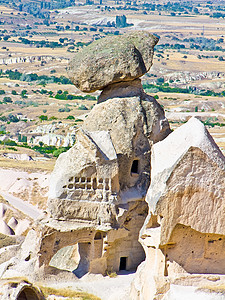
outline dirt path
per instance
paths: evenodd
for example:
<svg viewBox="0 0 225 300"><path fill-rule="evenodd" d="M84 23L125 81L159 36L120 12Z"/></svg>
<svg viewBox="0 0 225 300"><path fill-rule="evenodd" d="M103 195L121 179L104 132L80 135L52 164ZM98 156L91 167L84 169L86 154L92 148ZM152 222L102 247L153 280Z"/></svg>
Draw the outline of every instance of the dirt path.
<svg viewBox="0 0 225 300"><path fill-rule="evenodd" d="M10 204L11 205L22 212L27 215L33 219L36 219L41 216L42 212L42 211L33 206L33 205L22 200L21 199L11 195L10 194L6 192L0 191L0 193Z"/></svg>

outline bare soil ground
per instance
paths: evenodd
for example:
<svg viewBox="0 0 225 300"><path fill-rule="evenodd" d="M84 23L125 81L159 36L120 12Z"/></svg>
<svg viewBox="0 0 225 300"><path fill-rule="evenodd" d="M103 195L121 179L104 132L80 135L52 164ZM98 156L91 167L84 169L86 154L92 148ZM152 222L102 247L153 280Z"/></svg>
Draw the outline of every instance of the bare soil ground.
<svg viewBox="0 0 225 300"><path fill-rule="evenodd" d="M42 285L46 285L53 288L60 289L70 289L76 291L83 291L98 296L102 300L125 300L130 298L129 295L131 286L131 282L133 281L135 273L133 272L121 271L116 277L112 278L106 276L91 274L85 275L82 279L78 280L67 280L67 282L63 281L55 283L53 281L49 281L44 283L39 283Z"/></svg>

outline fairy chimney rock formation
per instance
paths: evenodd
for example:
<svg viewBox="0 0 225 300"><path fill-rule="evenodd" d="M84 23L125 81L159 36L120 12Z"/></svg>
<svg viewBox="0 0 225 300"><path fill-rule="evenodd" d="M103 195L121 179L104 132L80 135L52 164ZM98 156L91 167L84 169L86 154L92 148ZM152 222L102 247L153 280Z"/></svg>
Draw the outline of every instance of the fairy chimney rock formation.
<svg viewBox="0 0 225 300"><path fill-rule="evenodd" d="M223 206L225 210L225 158L220 150L203 124L197 118L191 118L187 123L176 130L172 133L164 140L154 145L152 149L152 157L151 162L152 170L151 174L152 178L151 185L146 197L150 211L152 215L158 215L162 217L161 228L161 237L160 242L162 245L168 243L173 229L178 223L182 224L200 232L220 234L225 234L225 220L222 216Z"/></svg>
<svg viewBox="0 0 225 300"><path fill-rule="evenodd" d="M78 264L74 272L79 278L88 272L104 274L121 270L135 270L145 257L144 250L138 240L139 232L147 216L147 204L144 200L150 183L150 167L151 149L153 144L164 139L171 131L163 110L154 98L144 93L139 77L148 71L152 64L153 48L158 39L146 32L133 32L122 36L106 38L95 42L76 55L71 63L69 72L75 85L84 91L90 92L97 89L103 89L99 103L94 107L85 120L82 127L77 132L74 146L58 158L50 180L47 215L40 220L36 234L38 241L32 254L37 260L31 264L48 273L52 261L63 261L55 256L66 246L75 246L76 255ZM36 238L30 233L24 243L24 249L29 241ZM8 269L16 268L26 274L25 269L17 264Z"/></svg>
<svg viewBox="0 0 225 300"><path fill-rule="evenodd" d="M141 100L137 97L121 98L116 98L108 100L95 106L86 119L81 130L77 134L77 139L75 145L68 151L60 156L57 161L51 179L49 194L48 207L52 217L63 220L70 219L84 220L96 223L103 223L114 224L118 216L118 207L136 199L142 199L146 194L150 181L150 160L151 144L161 140L170 133L169 125L165 118L163 110L153 97L147 96L145 100Z"/></svg>
<svg viewBox="0 0 225 300"><path fill-rule="evenodd" d="M48 204L49 212L52 218L63 220L72 219L100 224L109 224L114 227L118 222L119 206L126 205L131 201L144 198L150 182L150 154L152 144L165 138L170 132L169 125L162 108L154 98L144 93L139 77L146 73L152 65L153 49L159 39L144 31L135 31L121 36L109 37L96 41L74 55L68 71L71 79L75 85L83 91L89 92L99 89L103 89L99 104L94 107L86 119L81 130L77 133L77 140L75 144L68 152L61 155L57 161L51 180Z"/></svg>
<svg viewBox="0 0 225 300"><path fill-rule="evenodd" d="M225 158L205 127L197 118L191 118L188 122L177 129L162 141L153 145L151 159L151 183L146 198L149 208L148 216L140 233L140 240L146 252L146 260L139 268L135 282L132 299L144 299L148 300L157 299L168 290L170 285L176 277L192 274L224 274L225 262L225 257L223 249L225 241L225 221L224 217L225 203Z"/></svg>
<svg viewBox="0 0 225 300"><path fill-rule="evenodd" d="M138 240L139 231L142 226L147 215L147 204L144 200L150 181L150 164L151 148L153 144L165 138L171 131L163 110L154 98L144 93L139 77L148 71L152 65L153 48L158 39L146 32L133 32L122 36L106 38L95 42L75 55L70 65L69 71L70 77L76 86L82 90L90 92L97 89L103 89L98 105L94 107L85 120L81 129L77 132L75 145L68 151L60 155L57 161L51 177L48 202L48 225L58 229L54 239L62 241L46 253L43 251L42 262L47 265L53 252L69 244L71 239L78 242L81 260L75 273L80 276L88 271L105 274L106 270L117 271L121 269L135 269L144 258L144 251ZM74 230L73 235L68 228Z"/></svg>
<svg viewBox="0 0 225 300"><path fill-rule="evenodd" d="M48 205L49 224L56 224L62 233L55 234L55 240L62 241L52 251L68 245L72 238L73 244L77 240L79 245L81 261L75 274L82 276L86 271L104 274L108 270L117 271L124 268L128 270L135 269L144 258L144 251L138 240L139 232L147 215L147 204L144 200L150 181L150 158L152 145L166 137L170 132L169 124L165 117L163 110L153 97L143 94L138 97L113 98L96 105L89 114L82 127L77 133L75 145L68 151L60 155L56 163L50 182ZM50 247L47 254L43 254L45 265L49 263ZM86 259L87 241L93 250ZM66 233L66 227L76 231ZM67 235L66 240L62 235ZM95 234L100 237L97 240ZM94 258L90 254L94 252ZM81 259L85 254L85 260ZM81 246L79 240L83 241Z"/></svg>

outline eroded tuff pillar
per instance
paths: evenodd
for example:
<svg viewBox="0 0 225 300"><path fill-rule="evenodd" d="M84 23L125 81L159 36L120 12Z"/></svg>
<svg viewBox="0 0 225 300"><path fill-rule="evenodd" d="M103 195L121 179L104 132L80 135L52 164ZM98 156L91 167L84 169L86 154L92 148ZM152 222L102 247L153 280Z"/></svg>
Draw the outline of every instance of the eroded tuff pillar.
<svg viewBox="0 0 225 300"><path fill-rule="evenodd" d="M140 233L140 240L146 252L146 261L139 267L133 287L134 299L143 299L148 300L161 299L171 284L180 278L186 279L191 274L225 274L225 255L222 249L225 241L225 220L223 214L225 207L225 158L205 127L197 118L191 118L187 123L177 129L162 141L158 142L152 147L151 166L151 183L146 198L149 208L149 214ZM196 285L199 281L189 280L189 285ZM219 280L215 276L215 281Z"/></svg>

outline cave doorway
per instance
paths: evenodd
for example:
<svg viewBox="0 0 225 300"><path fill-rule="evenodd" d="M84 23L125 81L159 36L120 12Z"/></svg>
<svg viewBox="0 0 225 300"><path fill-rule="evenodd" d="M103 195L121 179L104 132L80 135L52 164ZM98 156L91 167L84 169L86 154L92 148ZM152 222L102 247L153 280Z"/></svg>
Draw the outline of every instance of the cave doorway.
<svg viewBox="0 0 225 300"><path fill-rule="evenodd" d="M102 238L101 232L97 232L95 235L94 240L101 240Z"/></svg>
<svg viewBox="0 0 225 300"><path fill-rule="evenodd" d="M39 300L40 298L37 291L37 294L36 291L33 289L29 287L24 287L26 288L23 288L21 292L20 292L16 298L16 300Z"/></svg>
<svg viewBox="0 0 225 300"><path fill-rule="evenodd" d="M139 174L139 160L135 159L135 161L134 159L131 167L131 174Z"/></svg>
<svg viewBox="0 0 225 300"><path fill-rule="evenodd" d="M122 270L126 270L127 268L127 257L120 257L120 263L119 270L121 271Z"/></svg>

